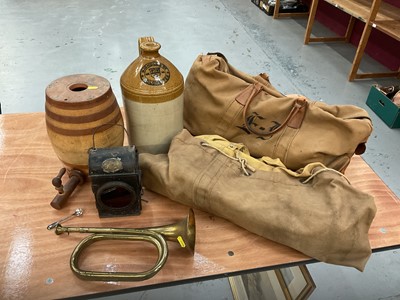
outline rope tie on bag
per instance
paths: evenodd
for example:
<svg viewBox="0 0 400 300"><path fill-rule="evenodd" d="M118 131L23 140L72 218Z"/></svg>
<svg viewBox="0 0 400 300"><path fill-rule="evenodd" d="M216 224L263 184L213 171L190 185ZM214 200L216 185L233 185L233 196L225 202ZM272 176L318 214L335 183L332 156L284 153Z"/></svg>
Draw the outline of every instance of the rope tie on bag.
<svg viewBox="0 0 400 300"><path fill-rule="evenodd" d="M240 168L243 172L245 176L250 176L251 174L247 171L250 171L254 173L256 170L256 169L250 166L245 158L241 157L240 156L240 150L236 149L233 150L235 155L235 157L233 157L227 154L221 150L205 142L204 142L199 143L203 146L206 146L213 149L218 151L218 152L231 159L240 163Z"/></svg>
<svg viewBox="0 0 400 300"><path fill-rule="evenodd" d="M228 147L234 152L234 157L226 153L222 150L214 146L209 144L206 142L200 142L201 146L205 146L213 149L218 151L218 152L231 159L240 163L240 168L246 177L251 175L249 171L253 173L257 170L256 169L248 164L248 161L239 154L243 153L236 147L233 147L231 143ZM321 168L314 172L308 177L301 181L302 184L306 184L308 183L315 177L323 172L329 171L333 172L342 177L351 185L351 184L348 178L342 173L334 169L325 167Z"/></svg>
<svg viewBox="0 0 400 300"><path fill-rule="evenodd" d="M236 149L235 152L235 157L240 164L242 170L246 176L250 176L250 175L247 170L248 169L253 172L255 172L255 169L249 166L247 160L244 158L240 157L239 150Z"/></svg>
<svg viewBox="0 0 400 300"><path fill-rule="evenodd" d="M301 182L304 184L308 183L310 181L319 174L326 171L331 171L339 175L345 179L349 184L350 186L351 184L349 180L344 174L334 169L330 168L324 168L317 170L315 173L311 174L308 178Z"/></svg>

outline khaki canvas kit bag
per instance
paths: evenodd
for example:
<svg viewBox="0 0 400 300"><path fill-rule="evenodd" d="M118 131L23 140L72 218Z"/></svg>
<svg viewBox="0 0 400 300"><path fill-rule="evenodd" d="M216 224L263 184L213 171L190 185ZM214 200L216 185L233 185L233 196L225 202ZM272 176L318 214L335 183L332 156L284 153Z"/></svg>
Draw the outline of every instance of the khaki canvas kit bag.
<svg viewBox="0 0 400 300"><path fill-rule="evenodd" d="M280 160L267 157L256 159L250 156L248 150L244 145L230 142L218 136L204 136L194 137L185 129L172 140L168 154L155 155L146 153L140 153L140 162L143 186L176 201L226 219L254 233L276 242L286 245L320 261L354 267L362 271L371 253L368 232L376 211L373 197L351 186L344 175L319 163L309 164L297 172L287 169Z"/></svg>
<svg viewBox="0 0 400 300"><path fill-rule="evenodd" d="M354 154L362 154L365 150L365 144L372 131L372 125L367 112L359 107L348 105L329 105L323 102L311 101L302 96L296 95L283 95L270 84L268 76L264 73L256 76L252 76L238 70L228 63L223 54L211 54L207 55L199 55L193 64L186 79L184 93L184 128L188 129L192 135L217 134L231 141L245 144L254 158L265 156L280 159L289 169L296 170L312 162L321 162L326 166L343 172Z"/></svg>

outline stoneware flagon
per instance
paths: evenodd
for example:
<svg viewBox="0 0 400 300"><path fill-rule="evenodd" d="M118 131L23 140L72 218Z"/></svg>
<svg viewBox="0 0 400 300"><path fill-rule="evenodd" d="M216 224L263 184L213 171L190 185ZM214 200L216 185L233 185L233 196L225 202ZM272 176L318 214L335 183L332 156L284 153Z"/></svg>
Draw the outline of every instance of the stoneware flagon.
<svg viewBox="0 0 400 300"><path fill-rule="evenodd" d="M74 169L82 171L86 175L88 175L88 150L95 145L97 147L113 147L122 146L124 137L123 122L122 114L110 84L105 78L91 74L78 74L62 77L55 80L46 87L46 96L45 111L47 132L54 150L58 157L68 170ZM112 125L117 123L119 126Z"/></svg>
<svg viewBox="0 0 400 300"><path fill-rule="evenodd" d="M125 111L125 117L131 145L135 145L140 153L145 152L156 154L161 153L167 153L172 139L183 127L183 93L184 83L183 76L173 64L159 53L161 45L155 41L153 37L142 37L138 39L139 55L127 68L121 76L120 82Z"/></svg>

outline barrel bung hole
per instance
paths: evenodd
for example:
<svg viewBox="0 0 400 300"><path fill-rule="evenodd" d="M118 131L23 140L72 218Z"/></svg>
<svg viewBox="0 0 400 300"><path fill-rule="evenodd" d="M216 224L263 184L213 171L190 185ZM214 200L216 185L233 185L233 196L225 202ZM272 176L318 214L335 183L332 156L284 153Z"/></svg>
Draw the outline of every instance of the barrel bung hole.
<svg viewBox="0 0 400 300"><path fill-rule="evenodd" d="M77 83L72 85L69 87L70 90L74 92L78 92L86 90L88 87L88 85L81 83Z"/></svg>

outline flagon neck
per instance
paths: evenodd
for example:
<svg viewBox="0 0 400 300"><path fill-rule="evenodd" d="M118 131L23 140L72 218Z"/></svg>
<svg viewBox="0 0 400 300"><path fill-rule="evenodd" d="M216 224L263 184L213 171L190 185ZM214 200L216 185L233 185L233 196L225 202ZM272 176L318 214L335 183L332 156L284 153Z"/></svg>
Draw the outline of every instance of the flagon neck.
<svg viewBox="0 0 400 300"><path fill-rule="evenodd" d="M153 41L149 41L140 44L140 51L141 56L146 57L158 57L160 56L159 52L158 52L161 47L162 46L158 43Z"/></svg>

